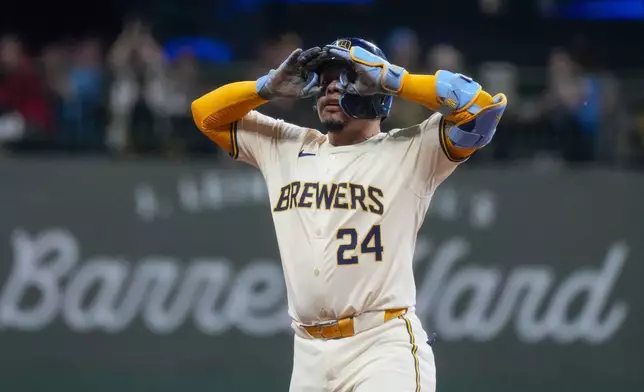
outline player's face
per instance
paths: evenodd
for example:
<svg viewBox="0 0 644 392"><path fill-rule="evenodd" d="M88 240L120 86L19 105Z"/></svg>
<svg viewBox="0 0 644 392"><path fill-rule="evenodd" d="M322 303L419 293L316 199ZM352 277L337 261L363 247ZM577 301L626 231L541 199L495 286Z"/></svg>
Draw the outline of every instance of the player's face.
<svg viewBox="0 0 644 392"><path fill-rule="evenodd" d="M346 124L353 119L345 114L339 104L340 96L341 92L339 82L340 73L346 68L340 65L330 65L320 75L320 84L322 89L317 99L317 109L320 120L328 132L340 131L345 128Z"/></svg>

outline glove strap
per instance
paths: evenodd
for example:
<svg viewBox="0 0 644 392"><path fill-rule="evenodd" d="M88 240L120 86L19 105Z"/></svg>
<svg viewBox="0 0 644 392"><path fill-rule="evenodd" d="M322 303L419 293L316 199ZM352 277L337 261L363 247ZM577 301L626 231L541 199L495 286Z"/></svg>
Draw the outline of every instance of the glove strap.
<svg viewBox="0 0 644 392"><path fill-rule="evenodd" d="M350 58L357 63L370 67L377 67L381 68L381 87L388 92L393 93L398 93L401 89L405 69L399 66L391 64L382 58L368 51L361 47L351 47L350 54Z"/></svg>
<svg viewBox="0 0 644 392"><path fill-rule="evenodd" d="M405 69L399 66L391 64L388 64L383 66L382 76L381 80L381 84L382 88L388 92L395 94L399 93L402 87L404 73L406 72Z"/></svg>
<svg viewBox="0 0 644 392"><path fill-rule="evenodd" d="M479 134L462 130L454 125L449 131L447 135L452 142L455 147L462 148L478 148L482 147L481 142L483 136ZM492 135L488 133L490 141Z"/></svg>
<svg viewBox="0 0 644 392"><path fill-rule="evenodd" d="M271 70L269 73L261 77L256 80L256 91L259 96L264 99L269 100L273 98L272 93L268 87L267 83L269 82L276 70Z"/></svg>
<svg viewBox="0 0 644 392"><path fill-rule="evenodd" d="M481 85L470 78L461 74L454 73L442 70L436 73L436 86L437 94L442 100L441 106L436 110L445 116L449 116L455 112L466 109L473 115L479 112L481 108L472 103L481 90Z"/></svg>

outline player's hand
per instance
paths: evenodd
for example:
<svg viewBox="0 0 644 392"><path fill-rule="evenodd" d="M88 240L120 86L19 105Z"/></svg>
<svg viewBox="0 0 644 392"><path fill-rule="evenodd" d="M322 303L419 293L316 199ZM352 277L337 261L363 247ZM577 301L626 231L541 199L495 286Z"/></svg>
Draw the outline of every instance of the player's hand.
<svg viewBox="0 0 644 392"><path fill-rule="evenodd" d="M256 90L259 96L268 100L279 98L301 99L316 95L321 88L318 84L318 75L308 70L323 56L322 48L315 47L304 51L301 49L297 49L276 69L272 70L266 75L259 78L256 82Z"/></svg>
<svg viewBox="0 0 644 392"><path fill-rule="evenodd" d="M347 93L365 96L377 94L395 95L402 89L402 79L406 71L404 68L391 64L386 60L369 52L362 48L354 46L350 50L337 46L331 45L327 45L324 49L330 56L343 58L353 65L356 73L354 81L348 73L343 73L340 78L340 84Z"/></svg>
<svg viewBox="0 0 644 392"><path fill-rule="evenodd" d="M472 117L455 123L455 126L448 131L448 136L455 146L461 148L482 148L490 142L495 133L499 123L507 106L507 97L501 93L492 97L492 104L478 110Z"/></svg>

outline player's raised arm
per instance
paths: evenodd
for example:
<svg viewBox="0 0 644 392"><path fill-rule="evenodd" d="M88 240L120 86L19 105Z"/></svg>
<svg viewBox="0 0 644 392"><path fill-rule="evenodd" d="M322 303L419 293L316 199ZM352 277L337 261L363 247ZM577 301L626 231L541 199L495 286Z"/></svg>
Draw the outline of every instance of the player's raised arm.
<svg viewBox="0 0 644 392"><path fill-rule="evenodd" d="M358 47L344 48L331 45L324 48L330 55L343 58L355 64L356 74L355 81L346 77L341 80L347 93L361 95L386 94L399 96L403 98L423 105L440 113L455 126L439 128L446 133L444 140L445 151L449 158L456 161L465 159L478 149L488 144L496 131L496 127L507 105L507 97L503 94L492 96L481 88L480 84L465 76L442 70L433 75L411 74L401 67L391 64L385 59Z"/></svg>
<svg viewBox="0 0 644 392"><path fill-rule="evenodd" d="M314 63L321 54L321 48L314 48L304 51L297 49L276 69L254 81L244 81L226 84L192 102L192 114L196 125L204 134L235 158L239 158L259 168L261 150L273 140L282 137L280 133L286 128L282 122L260 114L253 110L270 100L281 98L299 99L309 97L316 94L319 88L316 74L307 71L307 67Z"/></svg>
<svg viewBox="0 0 644 392"><path fill-rule="evenodd" d="M404 98L423 105L442 114L450 126L441 127L441 131L446 133L442 137L446 153L451 159L456 161L465 159L478 149L482 148L491 141L497 126L507 105L507 97L503 94L491 95L482 89L482 86L468 77L440 69L435 75L425 75L411 74L405 71L402 77L402 83L398 95Z"/></svg>
<svg viewBox="0 0 644 392"><path fill-rule="evenodd" d="M252 110L269 101L259 96L255 87L256 82L242 81L224 85L192 102L192 114L196 125L204 134L226 151L232 153L234 148L232 136L232 128L234 123L240 120Z"/></svg>

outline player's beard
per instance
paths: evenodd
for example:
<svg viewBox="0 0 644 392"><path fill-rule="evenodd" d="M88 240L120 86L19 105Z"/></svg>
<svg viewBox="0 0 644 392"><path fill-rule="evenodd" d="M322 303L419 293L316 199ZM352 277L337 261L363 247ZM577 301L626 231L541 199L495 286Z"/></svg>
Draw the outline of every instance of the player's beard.
<svg viewBox="0 0 644 392"><path fill-rule="evenodd" d="M339 132L343 130L345 126L345 121L339 120L324 120L323 122L322 120L322 125L326 133L335 133Z"/></svg>

